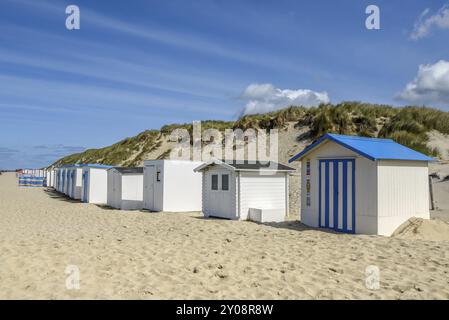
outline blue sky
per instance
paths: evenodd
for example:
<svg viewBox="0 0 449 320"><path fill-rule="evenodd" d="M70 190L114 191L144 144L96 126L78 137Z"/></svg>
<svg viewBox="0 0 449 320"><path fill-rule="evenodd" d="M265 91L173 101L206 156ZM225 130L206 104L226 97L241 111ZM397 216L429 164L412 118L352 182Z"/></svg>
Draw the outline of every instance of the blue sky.
<svg viewBox="0 0 449 320"><path fill-rule="evenodd" d="M356 1L352 0L330 1L248 1L244 0L150 1L62 1L0 0L0 168L35 167L46 166L62 156L87 149L106 146L147 129L158 129L164 124L209 119L232 120L243 112L265 111L281 107L285 104L302 102L307 105L322 101L337 102L351 100L392 104L398 106L410 104L427 105L449 110L449 45L449 14L444 1ZM365 29L365 9L370 3L380 7L381 30ZM67 30L65 9L68 4L78 5L81 13L81 30Z"/></svg>

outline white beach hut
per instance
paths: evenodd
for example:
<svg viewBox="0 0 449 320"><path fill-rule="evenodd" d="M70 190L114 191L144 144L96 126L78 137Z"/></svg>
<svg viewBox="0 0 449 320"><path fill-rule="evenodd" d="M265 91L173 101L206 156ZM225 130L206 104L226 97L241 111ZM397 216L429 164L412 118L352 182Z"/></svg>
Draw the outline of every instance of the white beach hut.
<svg viewBox="0 0 449 320"><path fill-rule="evenodd" d="M59 185L59 178L60 172L59 168L55 168L54 171L55 171L54 174L54 187L56 191L58 191Z"/></svg>
<svg viewBox="0 0 449 320"><path fill-rule="evenodd" d="M47 169L46 172L46 177L47 187L54 187L55 185L55 170L53 169Z"/></svg>
<svg viewBox="0 0 449 320"><path fill-rule="evenodd" d="M54 167L51 171L51 187L56 188L57 176L57 171Z"/></svg>
<svg viewBox="0 0 449 320"><path fill-rule="evenodd" d="M66 168L66 178L67 176L66 185L66 190L65 194L70 197L72 185L72 175L74 167L75 166L71 165Z"/></svg>
<svg viewBox="0 0 449 320"><path fill-rule="evenodd" d="M66 194L67 186L67 170L66 166L60 168L60 179L59 192Z"/></svg>
<svg viewBox="0 0 449 320"><path fill-rule="evenodd" d="M283 222L289 210L289 197L288 184L289 176L295 169L274 162L242 161L226 162L215 160L197 167L195 171L203 173L203 190L202 194L203 212L206 217L216 217L239 220L251 220L259 222Z"/></svg>
<svg viewBox="0 0 449 320"><path fill-rule="evenodd" d="M202 194L202 181L201 174L193 171L197 167L204 163L203 162L176 160L146 160L144 163L144 179L143 208L152 211L187 212L192 211L201 211Z"/></svg>
<svg viewBox="0 0 449 320"><path fill-rule="evenodd" d="M107 204L112 207L123 210L139 210L143 208L143 167L131 168L115 167L108 170L108 183Z"/></svg>
<svg viewBox="0 0 449 320"><path fill-rule="evenodd" d="M113 167L99 164L86 164L82 166L82 183L81 200L82 202L100 204L107 204L108 179L108 175L107 170Z"/></svg>
<svg viewBox="0 0 449 320"><path fill-rule="evenodd" d="M330 134L326 134L289 161L301 161L301 221L308 226L327 228L340 232L366 234L391 235L398 226L412 217L429 219L429 195L428 162L434 160L425 155L410 149L389 139L380 139Z"/></svg>
<svg viewBox="0 0 449 320"><path fill-rule="evenodd" d="M56 173L55 188L58 192L62 192L62 180L63 168L60 168L60 167L56 169Z"/></svg>
<svg viewBox="0 0 449 320"><path fill-rule="evenodd" d="M73 199L81 199L82 187L82 176L83 172L82 165L75 165L69 168L70 173L68 174L70 175L69 182L68 196Z"/></svg>
<svg viewBox="0 0 449 320"><path fill-rule="evenodd" d="M63 193L66 195L70 194L69 193L70 182L70 178L71 166L67 166L64 171L65 176L64 177Z"/></svg>

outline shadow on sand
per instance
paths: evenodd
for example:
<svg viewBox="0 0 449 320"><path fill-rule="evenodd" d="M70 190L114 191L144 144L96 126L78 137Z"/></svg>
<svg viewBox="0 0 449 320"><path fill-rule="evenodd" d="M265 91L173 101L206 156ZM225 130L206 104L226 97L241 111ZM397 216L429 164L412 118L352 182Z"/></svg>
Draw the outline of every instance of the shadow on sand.
<svg viewBox="0 0 449 320"><path fill-rule="evenodd" d="M66 195L59 192L54 189L50 188L45 188L44 191L47 195L53 199L56 199L62 201L73 203L80 203L80 201L71 198Z"/></svg>
<svg viewBox="0 0 449 320"><path fill-rule="evenodd" d="M118 209L117 209L105 204L94 204L99 208L105 210L120 210Z"/></svg>
<svg viewBox="0 0 449 320"><path fill-rule="evenodd" d="M302 223L298 220L293 220L275 223L276 222L266 223L262 223L248 220L247 222L253 223L261 226L265 226L282 229L286 229L299 232L311 231L315 231L320 232L332 234L343 234L332 229L318 228L310 227ZM217 217L209 216L211 217L198 216L200 217L194 217L192 218L203 220L219 221L220 220L230 220L225 218Z"/></svg>

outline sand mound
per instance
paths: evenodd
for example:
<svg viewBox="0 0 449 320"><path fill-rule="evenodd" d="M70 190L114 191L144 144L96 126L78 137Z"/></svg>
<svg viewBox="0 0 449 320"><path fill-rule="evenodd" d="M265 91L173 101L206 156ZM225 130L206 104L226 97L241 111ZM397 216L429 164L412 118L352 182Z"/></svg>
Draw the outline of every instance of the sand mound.
<svg viewBox="0 0 449 320"><path fill-rule="evenodd" d="M444 240L449 241L449 224L443 221L439 220L426 220L419 218L411 218L400 226L392 235L394 237L409 239L413 239L430 240L439 241Z"/></svg>

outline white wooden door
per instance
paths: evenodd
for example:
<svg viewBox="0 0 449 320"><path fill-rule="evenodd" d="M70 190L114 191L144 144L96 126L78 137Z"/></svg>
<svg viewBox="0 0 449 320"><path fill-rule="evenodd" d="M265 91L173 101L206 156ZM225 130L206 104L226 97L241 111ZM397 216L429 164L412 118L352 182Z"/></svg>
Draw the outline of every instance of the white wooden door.
<svg viewBox="0 0 449 320"><path fill-rule="evenodd" d="M210 200L209 207L210 205L210 215L216 217L230 219L234 218L235 214L234 204L232 196L231 179L233 178L229 172L214 172L207 177L211 180L208 183L209 188ZM228 175L228 190L223 190L223 175ZM212 190L212 182L213 176L217 176L217 190Z"/></svg>
<svg viewBox="0 0 449 320"><path fill-rule="evenodd" d="M144 206L145 208L150 210L154 210L154 197L155 177L156 173L155 166L147 166L146 168L145 166L144 187Z"/></svg>

